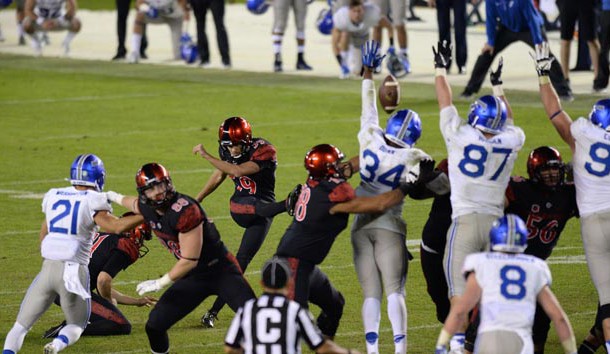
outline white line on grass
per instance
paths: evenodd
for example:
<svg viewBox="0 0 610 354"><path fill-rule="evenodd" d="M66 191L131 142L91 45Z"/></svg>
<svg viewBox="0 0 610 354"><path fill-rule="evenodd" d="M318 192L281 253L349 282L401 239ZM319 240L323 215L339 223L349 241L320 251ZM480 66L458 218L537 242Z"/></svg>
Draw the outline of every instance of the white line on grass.
<svg viewBox="0 0 610 354"><path fill-rule="evenodd" d="M54 98L27 99L15 100L0 100L0 105L18 105L22 104L43 103L55 103L70 102L89 101L112 100L121 100L134 98L141 97L153 97L162 96L159 94L124 94L120 95L98 96L78 96L74 97Z"/></svg>

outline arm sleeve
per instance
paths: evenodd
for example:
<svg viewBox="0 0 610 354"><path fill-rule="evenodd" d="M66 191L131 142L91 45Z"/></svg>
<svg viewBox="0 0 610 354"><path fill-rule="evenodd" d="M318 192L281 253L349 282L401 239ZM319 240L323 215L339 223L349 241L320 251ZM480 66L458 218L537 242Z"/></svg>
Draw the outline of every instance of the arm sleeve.
<svg viewBox="0 0 610 354"><path fill-rule="evenodd" d="M356 197L354 189L347 182L343 182L335 187L329 194L329 200L334 203L339 203L349 201Z"/></svg>
<svg viewBox="0 0 610 354"><path fill-rule="evenodd" d="M267 218L268 217L273 217L281 213L286 211L286 200L276 202L268 203L257 201L255 208L255 214L259 216Z"/></svg>
<svg viewBox="0 0 610 354"><path fill-rule="evenodd" d="M277 159L277 152L274 146L269 144L265 144L258 147L254 152L251 158L251 160L259 165L261 169L268 168L275 166Z"/></svg>
<svg viewBox="0 0 610 354"><path fill-rule="evenodd" d="M106 193L93 192L89 200L90 205L90 209L92 213L92 218L98 211L107 211L111 213L112 209L111 205L107 199Z"/></svg>
<svg viewBox="0 0 610 354"><path fill-rule="evenodd" d="M200 225L204 221L202 212L198 205L188 202L188 204L182 207L178 214L176 226L176 230L181 233L185 233L189 231ZM182 200L187 200L183 198L181 198L174 204L178 204Z"/></svg>
<svg viewBox="0 0 610 354"><path fill-rule="evenodd" d="M314 350L323 344L324 340L321 332L315 325L312 320L310 313L305 309L301 308L298 312L297 319L298 325L301 330L304 339L309 347Z"/></svg>
<svg viewBox="0 0 610 354"><path fill-rule="evenodd" d="M486 25L487 41L490 46L495 46L495 42L497 21L496 17L497 17L495 5L493 1L485 1L486 11Z"/></svg>
<svg viewBox="0 0 610 354"><path fill-rule="evenodd" d="M243 313L243 309L244 308L240 307L235 315L227 332L225 339L225 344L231 347L236 348L240 348L241 344L240 343L243 337L243 332L241 328L241 321Z"/></svg>
<svg viewBox="0 0 610 354"><path fill-rule="evenodd" d="M533 4L533 1L529 0L521 0L519 5L530 30L532 38L534 44L537 45L543 42L542 34L541 29L541 24L538 20L538 14L536 9Z"/></svg>
<svg viewBox="0 0 610 354"><path fill-rule="evenodd" d="M446 107L440 111L440 129L443 136L446 140L454 134L459 128L461 124L461 119L458 114L457 110L455 106L451 105L451 106Z"/></svg>
<svg viewBox="0 0 610 354"><path fill-rule="evenodd" d="M362 80L362 106L361 125L360 129L363 130L370 125L374 125L378 126L379 122L378 113L376 103L376 95L375 86L373 81L368 79Z"/></svg>

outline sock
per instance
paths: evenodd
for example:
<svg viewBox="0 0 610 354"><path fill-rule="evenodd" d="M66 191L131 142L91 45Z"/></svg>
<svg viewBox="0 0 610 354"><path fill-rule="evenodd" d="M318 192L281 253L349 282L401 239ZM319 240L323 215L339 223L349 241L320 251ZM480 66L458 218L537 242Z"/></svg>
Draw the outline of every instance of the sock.
<svg viewBox="0 0 610 354"><path fill-rule="evenodd" d="M304 54L303 52L299 52L298 55L298 60L299 62L303 62L304 60Z"/></svg>
<svg viewBox="0 0 610 354"><path fill-rule="evenodd" d="M66 45L69 45L70 43L76 35L76 32L74 32L68 31L68 32L63 42L65 46Z"/></svg>
<svg viewBox="0 0 610 354"><path fill-rule="evenodd" d="M299 54L303 54L304 52L304 50L305 46L303 45L298 45L297 50Z"/></svg>
<svg viewBox="0 0 610 354"><path fill-rule="evenodd" d="M17 32L19 37L23 36L24 34L23 26L22 23L18 23L17 26Z"/></svg>
<svg viewBox="0 0 610 354"><path fill-rule="evenodd" d="M68 346L73 344L78 341L84 329L74 324L68 324L62 328L58 333L58 337L53 340L53 344L58 351L60 351L64 349Z"/></svg>
<svg viewBox="0 0 610 354"><path fill-rule="evenodd" d="M394 293L387 296L388 305L387 307L388 317L391 323L394 336L395 352L396 353L406 354L407 338L406 336L407 332L407 312L404 295L399 293Z"/></svg>
<svg viewBox="0 0 610 354"><path fill-rule="evenodd" d="M362 308L362 315L366 341L367 353L378 353L378 334L380 322L381 311L380 306L380 300L375 298L366 298L363 303Z"/></svg>
<svg viewBox="0 0 610 354"><path fill-rule="evenodd" d="M606 351L610 353L610 340L609 340L605 342L605 345Z"/></svg>
<svg viewBox="0 0 610 354"><path fill-rule="evenodd" d="M404 56L408 56L408 49L406 48L400 48L399 50L399 54L403 55Z"/></svg>
<svg viewBox="0 0 610 354"><path fill-rule="evenodd" d="M283 38L282 35L273 34L272 37L273 44L272 45L273 53L277 55L276 56L281 53L282 39Z"/></svg>
<svg viewBox="0 0 610 354"><path fill-rule="evenodd" d="M13 326L7 335L5 340L3 354L16 353L20 350L23 344L24 339L29 329L27 329L17 322L15 322Z"/></svg>
<svg viewBox="0 0 610 354"><path fill-rule="evenodd" d="M142 34L134 33L133 32L132 41L132 48L133 52L138 54L139 56L141 46L142 38Z"/></svg>

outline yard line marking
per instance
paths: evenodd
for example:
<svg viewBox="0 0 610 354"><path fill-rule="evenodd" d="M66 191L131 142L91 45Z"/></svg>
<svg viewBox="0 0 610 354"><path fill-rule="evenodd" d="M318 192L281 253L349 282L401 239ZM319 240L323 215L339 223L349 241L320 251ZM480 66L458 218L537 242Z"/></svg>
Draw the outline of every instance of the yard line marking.
<svg viewBox="0 0 610 354"><path fill-rule="evenodd" d="M126 99L142 97L155 97L162 96L159 94L124 94L120 95L98 96L81 96L58 98L25 99L17 100L0 100L0 105L18 105L22 104L43 103L52 103L73 102L92 101Z"/></svg>

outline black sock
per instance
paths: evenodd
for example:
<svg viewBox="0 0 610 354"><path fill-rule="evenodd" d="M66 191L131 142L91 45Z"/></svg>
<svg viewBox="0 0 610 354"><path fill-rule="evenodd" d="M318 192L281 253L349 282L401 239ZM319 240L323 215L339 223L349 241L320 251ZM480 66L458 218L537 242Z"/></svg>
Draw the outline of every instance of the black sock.
<svg viewBox="0 0 610 354"><path fill-rule="evenodd" d="M303 62L304 60L304 53L300 52L299 54L298 52L298 60L299 62Z"/></svg>
<svg viewBox="0 0 610 354"><path fill-rule="evenodd" d="M280 62L282 61L281 59L281 55L280 53L276 53L275 56L275 60L276 62Z"/></svg>

